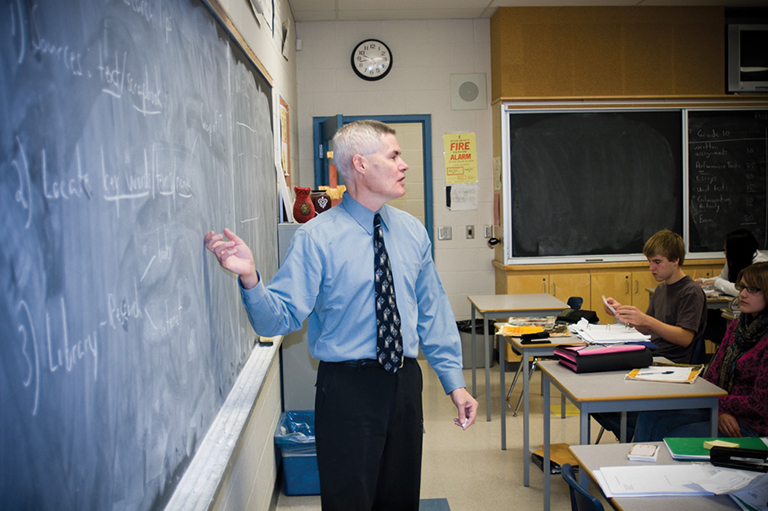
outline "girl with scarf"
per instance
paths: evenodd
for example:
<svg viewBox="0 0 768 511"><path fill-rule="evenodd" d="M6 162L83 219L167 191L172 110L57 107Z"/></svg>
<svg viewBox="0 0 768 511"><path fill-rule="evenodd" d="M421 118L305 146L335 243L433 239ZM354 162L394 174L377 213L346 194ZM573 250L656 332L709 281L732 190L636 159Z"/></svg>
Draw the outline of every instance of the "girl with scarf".
<svg viewBox="0 0 768 511"><path fill-rule="evenodd" d="M718 435L726 437L768 437L768 262L760 262L747 267L738 274L737 286L741 314L729 324L725 336L716 353L705 378L728 392L727 396L719 398ZM666 437L709 437L710 428L707 409L671 413L667 411L645 412L639 414L634 441L659 441Z"/></svg>

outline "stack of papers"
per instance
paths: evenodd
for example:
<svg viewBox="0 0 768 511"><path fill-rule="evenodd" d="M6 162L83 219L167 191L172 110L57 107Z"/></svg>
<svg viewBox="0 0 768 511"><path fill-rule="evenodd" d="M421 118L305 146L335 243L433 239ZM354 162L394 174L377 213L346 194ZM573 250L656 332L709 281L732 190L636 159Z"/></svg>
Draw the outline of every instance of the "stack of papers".
<svg viewBox="0 0 768 511"><path fill-rule="evenodd" d="M639 461L656 462L660 446L651 444L634 444L628 454L628 459L631 461Z"/></svg>
<svg viewBox="0 0 768 511"><path fill-rule="evenodd" d="M593 473L603 492L608 498L666 496L717 495L728 494L761 488L768 484L768 474L716 467L709 464L693 463L678 463L674 465L659 465L602 467Z"/></svg>
<svg viewBox="0 0 768 511"><path fill-rule="evenodd" d="M761 487L756 485L752 488L731 493L730 496L739 506L743 511L768 511L768 484L766 484Z"/></svg>
<svg viewBox="0 0 768 511"><path fill-rule="evenodd" d="M574 334L578 336L588 343L599 344L630 343L645 343L650 342L650 335L644 335L639 332L633 327L629 327L622 323L605 325L599 324L591 324L582 318L579 322L569 326L569 330Z"/></svg>

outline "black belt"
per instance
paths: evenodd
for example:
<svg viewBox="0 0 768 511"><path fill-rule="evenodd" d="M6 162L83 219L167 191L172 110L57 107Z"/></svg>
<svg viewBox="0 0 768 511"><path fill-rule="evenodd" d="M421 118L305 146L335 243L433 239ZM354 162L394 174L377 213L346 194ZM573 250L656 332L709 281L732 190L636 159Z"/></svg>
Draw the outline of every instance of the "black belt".
<svg viewBox="0 0 768 511"><path fill-rule="evenodd" d="M360 359L358 360L350 360L338 362L332 362L335 364L343 365L360 369L384 369L377 359ZM403 365L417 362L415 358L410 358L406 357L403 361Z"/></svg>

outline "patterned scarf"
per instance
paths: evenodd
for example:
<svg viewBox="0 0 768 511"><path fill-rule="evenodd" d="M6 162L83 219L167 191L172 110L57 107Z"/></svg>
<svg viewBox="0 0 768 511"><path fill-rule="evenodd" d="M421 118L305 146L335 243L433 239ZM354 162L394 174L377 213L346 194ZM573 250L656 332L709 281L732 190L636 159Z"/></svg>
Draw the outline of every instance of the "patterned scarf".
<svg viewBox="0 0 768 511"><path fill-rule="evenodd" d="M768 332L768 311L764 310L759 314L755 316L750 314L741 314L736 327L733 333L734 337L734 341L726 350L722 363L719 376L718 386L722 388L730 393L733 386L735 367L737 360L747 351L755 346L759 340L763 338Z"/></svg>

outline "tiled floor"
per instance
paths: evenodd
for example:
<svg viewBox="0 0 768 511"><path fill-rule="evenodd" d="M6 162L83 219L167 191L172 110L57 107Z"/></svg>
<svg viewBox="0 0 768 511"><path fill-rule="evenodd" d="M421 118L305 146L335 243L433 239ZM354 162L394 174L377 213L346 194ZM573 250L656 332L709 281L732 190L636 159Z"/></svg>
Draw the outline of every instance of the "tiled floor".
<svg viewBox="0 0 768 511"><path fill-rule="evenodd" d="M426 432L423 459L421 498L447 498L451 511L498 510L537 510L543 507L543 473L532 463L530 487L523 487L523 466L522 462L523 428L522 409L518 417L512 417L511 411L507 409L507 451L500 450L499 380L499 363L491 368L492 422L486 422L484 370L480 369L477 374L479 410L477 423L464 432L452 423L457 411L443 391L438 379L425 361L420 360L424 375L424 392L423 396ZM543 435L539 372L531 380L531 445L538 447L542 441ZM552 415L552 443L578 443L578 419L575 415L562 420L558 415ZM319 496L289 497L281 493L277 505L277 510L312 511L321 510ZM551 510L569 510L570 504L567 485L558 475L551 478ZM522 387L520 382L510 398L514 407ZM471 386L471 370L465 370L466 382ZM553 393L552 401L559 404L558 394ZM514 373L507 373L507 381L511 382ZM601 443L612 442L606 434ZM593 438L598 429L593 421ZM592 493L600 493L595 487L591 486Z"/></svg>

